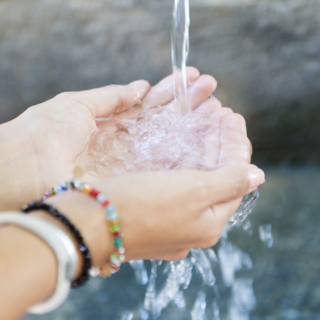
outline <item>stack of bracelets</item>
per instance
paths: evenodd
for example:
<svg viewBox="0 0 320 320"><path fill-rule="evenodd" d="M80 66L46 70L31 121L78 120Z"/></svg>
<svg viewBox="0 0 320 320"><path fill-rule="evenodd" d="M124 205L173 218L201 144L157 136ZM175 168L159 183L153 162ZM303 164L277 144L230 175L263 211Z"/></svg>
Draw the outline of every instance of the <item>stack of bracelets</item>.
<svg viewBox="0 0 320 320"><path fill-rule="evenodd" d="M76 178L58 185L47 191L43 197L42 201L59 194L71 190L76 190L86 194L93 198L102 206L105 211L108 231L111 232L113 239L114 247L108 263L101 267L92 267L91 262L91 256L89 250L84 241L80 233L77 229L65 216L52 206L41 202L32 202L22 208L22 212L27 213L36 210L43 210L55 217L67 227L69 231L73 234L78 243L80 252L82 253L84 260L84 265L82 273L80 277L72 282L72 288L76 288L82 285L92 276L108 277L120 270L121 263L125 260L122 234L119 221L119 218L114 206L110 203L106 196L97 190L93 188L81 178Z"/></svg>
<svg viewBox="0 0 320 320"><path fill-rule="evenodd" d="M79 278L70 282L74 275L77 258L75 249L69 237L60 229L40 219L33 217L26 218L21 215L1 215L0 220L0 224L16 224L25 228L33 232L42 238L55 252L58 263L58 280L55 293L47 300L35 306L29 310L29 313L43 314L52 311L62 303L66 298L70 288L76 288L88 281L90 276L94 276L107 277L119 271L122 262L125 260L122 234L118 215L113 205L109 201L105 195L93 188L81 178L74 178L74 179L58 185L46 192L41 202L32 202L22 208L22 212L27 214L33 211L41 210L45 211L60 221L74 237L78 245L78 248L83 257L83 269ZM76 190L88 195L97 201L104 209L106 216L107 230L112 233L114 247L108 263L101 267L92 267L92 261L90 252L80 232L67 217L51 205L42 202L48 198L70 190ZM76 172L77 167L74 175L79 176Z"/></svg>
<svg viewBox="0 0 320 320"><path fill-rule="evenodd" d="M58 185L47 191L43 197L43 201L58 194L65 192L69 190L76 190L84 193L95 199L103 208L105 211L107 219L108 228L111 233L113 237L114 247L112 254L111 252L110 260L107 264L103 266L98 268L92 267L90 271L90 275L93 276L107 277L119 271L121 264L125 259L124 255L125 251L123 244L122 234L119 221L119 218L115 208L109 201L105 195L100 192L89 185L86 181L81 178L76 178L71 180L64 183Z"/></svg>

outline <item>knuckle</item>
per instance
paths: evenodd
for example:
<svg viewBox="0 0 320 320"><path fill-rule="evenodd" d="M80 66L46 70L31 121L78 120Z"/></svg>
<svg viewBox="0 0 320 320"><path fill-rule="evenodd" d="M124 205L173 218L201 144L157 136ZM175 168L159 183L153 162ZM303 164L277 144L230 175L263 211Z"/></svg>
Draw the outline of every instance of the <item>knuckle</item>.
<svg viewBox="0 0 320 320"><path fill-rule="evenodd" d="M232 198L238 198L243 196L244 191L248 189L249 185L249 178L247 174L239 170L235 169L234 168L232 174L233 178L229 183L229 188Z"/></svg>
<svg viewBox="0 0 320 320"><path fill-rule="evenodd" d="M119 91L119 87L116 85L113 84L109 86L110 89L113 94L114 104L116 106L120 106L122 104L122 100L121 95Z"/></svg>
<svg viewBox="0 0 320 320"><path fill-rule="evenodd" d="M194 193L197 203L203 204L207 202L209 202L208 201L210 197L210 190L209 186L207 182L203 180L197 180L194 184Z"/></svg>

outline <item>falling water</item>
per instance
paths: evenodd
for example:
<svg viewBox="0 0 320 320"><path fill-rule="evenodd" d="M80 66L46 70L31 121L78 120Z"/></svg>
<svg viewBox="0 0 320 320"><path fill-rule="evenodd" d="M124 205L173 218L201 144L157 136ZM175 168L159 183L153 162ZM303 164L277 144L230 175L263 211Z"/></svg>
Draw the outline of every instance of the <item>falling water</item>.
<svg viewBox="0 0 320 320"><path fill-rule="evenodd" d="M174 0L173 19L173 26L171 34L175 103L170 113L165 107L158 106L143 113L136 112L136 119L123 119L115 116L104 120L100 130L88 147L87 152L79 157L78 162L85 170L101 177L116 175L126 172L136 172L150 170L171 170L185 168L204 170L214 170L216 165L205 160L205 148L203 139L208 128L210 117L206 114L197 114L190 112L187 91L186 65L189 49L189 26L190 22L189 5L189 0ZM228 233L232 226L242 224L251 212L259 196L257 191L245 197L240 207L230 221L223 234L217 256L213 249L192 249L188 257L180 261L171 262L157 261L151 261L151 267L149 272L145 262L141 260L131 262L138 285L146 285L146 291L144 301L137 309L124 312L121 317L122 320L150 319L157 319L169 305L174 305L179 312L185 312L192 320L221 319L219 293L213 268L219 266L225 287L230 288L231 294L227 313L230 320L247 320L255 304L255 299L252 287L252 280L245 278L238 278L237 272L242 269L252 269L252 262L249 256L228 240ZM202 283L198 286L196 295L191 303L189 299L187 304L187 295L191 282L194 277L200 278ZM270 232L264 228L259 232L270 240ZM252 226L247 223L242 227L250 232ZM242 297L245 293L246 298Z"/></svg>
<svg viewBox="0 0 320 320"><path fill-rule="evenodd" d="M174 303L179 310L186 310L187 308L184 292L188 289L194 272L201 276L203 284L199 290L195 301L190 313L192 320L205 320L208 306L206 294L203 288L208 287L216 288L216 280L212 270L212 265L219 263L225 286L232 287L232 293L229 304L228 315L230 320L244 320L249 319L249 314L256 304L251 279L238 279L235 273L243 268L252 269L252 262L249 256L228 241L228 228L244 221L251 212L259 195L257 191L245 197L239 209L229 221L229 227L225 230L221 245L218 251L219 259L212 249L203 250L199 249L192 249L188 258L175 262L152 261L150 276L146 290L144 305L145 309L150 312L152 319L157 319L170 302ZM174 79L174 93L176 104L175 111L190 111L187 90L186 64L189 52L189 33L190 17L189 0L174 0L173 17L173 24L171 35L172 60ZM157 291L156 282L159 268L163 263L167 264L162 272L167 275L165 283L161 290ZM141 284L142 274L147 274L142 260L132 265L135 270L137 281ZM215 299L210 307L212 319L220 319L220 312L218 303ZM247 223L244 229L250 230L251 226Z"/></svg>
<svg viewBox="0 0 320 320"><path fill-rule="evenodd" d="M189 35L190 17L190 13L189 0L174 0L173 17L173 24L171 32L171 42L172 60L174 80L174 92L175 100L178 101L179 99L179 106L181 111L190 111L188 96L187 98L187 88L188 86L186 72L186 65L188 57L189 51Z"/></svg>

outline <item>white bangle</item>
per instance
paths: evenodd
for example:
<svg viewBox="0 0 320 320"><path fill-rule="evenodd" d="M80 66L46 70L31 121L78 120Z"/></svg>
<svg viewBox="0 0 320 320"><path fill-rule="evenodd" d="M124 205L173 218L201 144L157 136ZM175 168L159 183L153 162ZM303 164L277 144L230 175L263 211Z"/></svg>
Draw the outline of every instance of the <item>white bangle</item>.
<svg viewBox="0 0 320 320"><path fill-rule="evenodd" d="M0 225L15 225L30 231L39 237L49 245L54 252L56 256L58 264L58 273L56 289L55 291L49 299L38 304L28 310L29 313L38 314L44 314L53 311L63 303L67 297L70 289L71 282L75 275L77 263L77 252L70 238L60 229L38 218L30 216L25 216L16 212L6 212L0 214Z"/></svg>

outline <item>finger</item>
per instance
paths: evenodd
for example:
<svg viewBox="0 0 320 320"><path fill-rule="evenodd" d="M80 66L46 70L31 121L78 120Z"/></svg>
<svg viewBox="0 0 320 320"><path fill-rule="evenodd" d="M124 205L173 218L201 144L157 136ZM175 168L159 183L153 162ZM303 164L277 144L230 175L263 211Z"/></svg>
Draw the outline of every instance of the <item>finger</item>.
<svg viewBox="0 0 320 320"><path fill-rule="evenodd" d="M174 99L174 76L170 75L151 88L151 89L143 100L143 107L148 108L154 107L160 105L164 105L170 102ZM196 68L192 67L187 67L186 71L187 73L187 78L188 86L200 77L200 72Z"/></svg>
<svg viewBox="0 0 320 320"><path fill-rule="evenodd" d="M229 220L239 207L243 198L239 198L228 202L214 205L213 207L204 211L201 216L194 224L194 235L202 235L202 237L195 237L194 241L197 247L202 248L208 248L214 246L218 241L226 225Z"/></svg>
<svg viewBox="0 0 320 320"><path fill-rule="evenodd" d="M193 110L197 108L205 101L206 101L209 96L213 94L217 87L217 82L212 76L208 75L202 75L201 77L188 88L188 96L190 103L191 109Z"/></svg>
<svg viewBox="0 0 320 320"><path fill-rule="evenodd" d="M195 110L196 113L213 113L218 110L222 108L222 104L221 103L216 97L213 97L208 99L204 102L197 108Z"/></svg>
<svg viewBox="0 0 320 320"><path fill-rule="evenodd" d="M190 109L193 110L200 106L215 90L217 86L217 82L212 76L208 75L201 75L196 81L192 83L188 89L187 95L187 99L189 104ZM177 110L177 103L179 107L179 102L183 104L185 100L185 97L180 97L180 102L178 97L177 101L173 101L166 106L167 109L173 110Z"/></svg>
<svg viewBox="0 0 320 320"><path fill-rule="evenodd" d="M201 176L203 182L207 193L203 203L204 209L220 203L227 202L240 198L251 192L264 182L265 178L264 172L260 169L253 165L241 165L239 166L231 166L223 167L212 172L199 172L198 175Z"/></svg>
<svg viewBox="0 0 320 320"><path fill-rule="evenodd" d="M204 144L205 150L203 159L202 164L210 168L214 168L218 165L220 153L221 143L220 139L221 129L221 125L224 118L234 112L228 108L222 108L215 111L212 115L210 119L210 127L207 132L207 134L204 139Z"/></svg>
<svg viewBox="0 0 320 320"><path fill-rule="evenodd" d="M114 113L118 113L140 103L150 89L150 84L144 80L139 80L127 85L112 85L100 88L84 91L67 93L57 96L56 99L67 98L72 99L76 102L86 106L90 112L93 118L99 118L106 117Z"/></svg>
<svg viewBox="0 0 320 320"><path fill-rule="evenodd" d="M251 143L247 137L246 125L244 119L241 115L237 114L229 114L222 120L221 129L220 140L221 144L220 151L218 166L221 166L237 164L246 164L250 163L251 159L252 151L252 147Z"/></svg>

